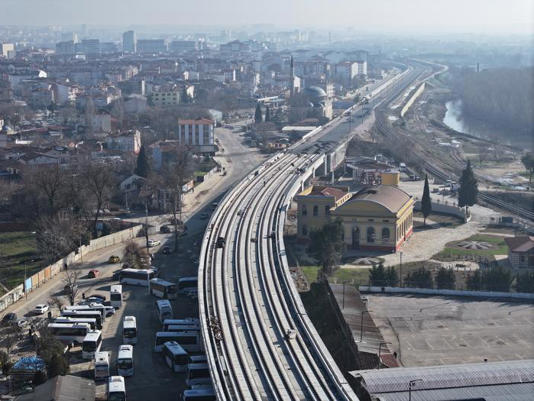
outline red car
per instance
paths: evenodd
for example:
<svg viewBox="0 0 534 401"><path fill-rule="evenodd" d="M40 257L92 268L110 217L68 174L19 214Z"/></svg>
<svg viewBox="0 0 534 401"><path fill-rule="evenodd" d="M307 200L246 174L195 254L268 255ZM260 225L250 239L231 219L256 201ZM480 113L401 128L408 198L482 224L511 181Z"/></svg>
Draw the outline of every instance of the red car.
<svg viewBox="0 0 534 401"><path fill-rule="evenodd" d="M88 274L88 278L96 278L100 275L100 271L95 269L91 269L93 270L90 270Z"/></svg>

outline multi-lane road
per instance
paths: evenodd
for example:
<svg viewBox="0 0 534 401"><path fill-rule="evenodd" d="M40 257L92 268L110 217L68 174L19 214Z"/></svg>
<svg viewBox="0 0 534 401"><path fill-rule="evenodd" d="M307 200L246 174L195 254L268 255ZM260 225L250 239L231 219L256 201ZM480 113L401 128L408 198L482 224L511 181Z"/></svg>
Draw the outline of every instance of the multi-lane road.
<svg viewBox="0 0 534 401"><path fill-rule="evenodd" d="M247 176L226 195L213 215L204 234L199 265L199 307L204 343L218 400L358 400L316 332L301 302L288 269L283 240L283 226L289 202L304 180L324 160L324 152L332 150L350 136L346 116L341 116L312 137L296 145L288 152L274 156ZM393 84L370 100L367 109L390 102L428 71L419 64L414 64ZM352 113L358 113L361 109L355 107ZM353 123L358 124L362 120L356 119Z"/></svg>

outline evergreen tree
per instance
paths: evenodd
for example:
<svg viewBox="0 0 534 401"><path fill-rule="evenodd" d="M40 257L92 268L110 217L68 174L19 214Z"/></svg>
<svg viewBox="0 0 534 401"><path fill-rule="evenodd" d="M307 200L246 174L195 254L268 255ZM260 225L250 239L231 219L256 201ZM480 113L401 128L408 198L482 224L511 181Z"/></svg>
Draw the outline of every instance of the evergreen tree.
<svg viewBox="0 0 534 401"><path fill-rule="evenodd" d="M369 272L369 277L370 285L375 286L387 286L386 273L382 262L377 265L373 265Z"/></svg>
<svg viewBox="0 0 534 401"><path fill-rule="evenodd" d="M395 267L389 266L391 267L388 267L385 275L386 277L386 281L388 286L393 287L397 286L399 281L397 273Z"/></svg>
<svg viewBox="0 0 534 401"><path fill-rule="evenodd" d="M262 116L262 112L261 107L259 103L257 103L256 106L256 108L254 116L254 120L256 124L261 123L263 120Z"/></svg>
<svg viewBox="0 0 534 401"><path fill-rule="evenodd" d="M140 151L137 158L137 163L135 171L135 174L142 177L146 178L150 175L151 169L150 162L148 158L148 155L146 154L145 145L141 145Z"/></svg>
<svg viewBox="0 0 534 401"><path fill-rule="evenodd" d="M534 172L534 153L528 153L522 157L521 160L523 164L529 173L529 184L533 183L532 182L532 176Z"/></svg>
<svg viewBox="0 0 534 401"><path fill-rule="evenodd" d="M470 161L468 160L466 168L463 171L460 180L460 187L458 193L458 207L466 207L466 213L469 206L473 206L477 202L478 190L477 181L472 170Z"/></svg>
<svg viewBox="0 0 534 401"><path fill-rule="evenodd" d="M466 285L468 290L476 291L480 291L482 288L482 282L481 275L479 270L476 270L473 274L468 276L466 280Z"/></svg>
<svg viewBox="0 0 534 401"><path fill-rule="evenodd" d="M422 267L408 274L405 281L406 284L411 287L422 288L433 288L433 281L431 272L424 267Z"/></svg>
<svg viewBox="0 0 534 401"><path fill-rule="evenodd" d="M500 266L484 270L481 275L481 280L485 290L491 291L508 292L510 288L513 278L510 271L505 269Z"/></svg>
<svg viewBox="0 0 534 401"><path fill-rule="evenodd" d="M519 292L534 293L534 272L524 272L526 273L518 274L516 277L516 291Z"/></svg>
<svg viewBox="0 0 534 401"><path fill-rule="evenodd" d="M425 178L424 187L421 203L421 208L424 218L424 224L426 227L426 219L430 214L432 210L432 206L431 202L429 186L428 177L426 174Z"/></svg>
<svg viewBox="0 0 534 401"><path fill-rule="evenodd" d="M266 107L265 118L265 122L270 122L271 120L271 112L269 107Z"/></svg>
<svg viewBox="0 0 534 401"><path fill-rule="evenodd" d="M445 267L441 267L438 271L437 275L436 276L436 284L438 289L454 289L455 287L455 276L453 270L444 268Z"/></svg>
<svg viewBox="0 0 534 401"><path fill-rule="evenodd" d="M325 225L319 230L311 232L310 237L311 241L310 246L310 251L319 261L321 265L321 280L326 280L340 260L343 247L343 242L342 238L343 228L342 224L340 220L336 220Z"/></svg>

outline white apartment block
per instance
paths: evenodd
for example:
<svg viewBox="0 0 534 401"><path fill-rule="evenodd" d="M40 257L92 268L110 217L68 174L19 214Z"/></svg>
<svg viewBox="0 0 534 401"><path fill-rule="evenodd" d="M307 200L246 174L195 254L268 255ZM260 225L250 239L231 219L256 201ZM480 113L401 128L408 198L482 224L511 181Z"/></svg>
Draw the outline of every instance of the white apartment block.
<svg viewBox="0 0 534 401"><path fill-rule="evenodd" d="M214 145L214 121L207 119L198 119L194 120L178 120L178 142L182 145L190 145L194 146L207 145Z"/></svg>

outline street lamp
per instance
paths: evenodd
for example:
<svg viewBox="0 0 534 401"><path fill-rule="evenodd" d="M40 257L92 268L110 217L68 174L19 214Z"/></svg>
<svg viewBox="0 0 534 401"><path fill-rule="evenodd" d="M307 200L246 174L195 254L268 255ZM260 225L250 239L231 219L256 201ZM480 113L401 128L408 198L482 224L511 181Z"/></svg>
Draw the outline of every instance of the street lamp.
<svg viewBox="0 0 534 401"><path fill-rule="evenodd" d="M418 382L422 382L424 380L420 379L414 379L409 381L409 399L407 400L411 401L411 391L413 386Z"/></svg>
<svg viewBox="0 0 534 401"><path fill-rule="evenodd" d="M378 361L378 370L380 369L381 359L381 349L382 345L385 345L390 344L391 346L391 342L380 342L379 346Z"/></svg>

